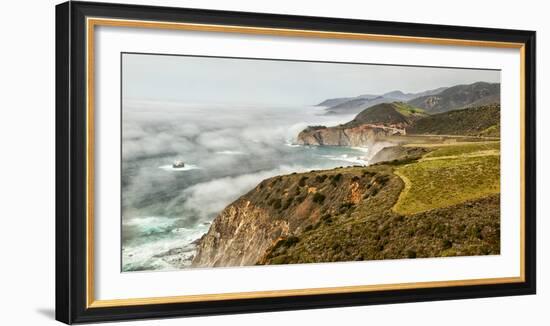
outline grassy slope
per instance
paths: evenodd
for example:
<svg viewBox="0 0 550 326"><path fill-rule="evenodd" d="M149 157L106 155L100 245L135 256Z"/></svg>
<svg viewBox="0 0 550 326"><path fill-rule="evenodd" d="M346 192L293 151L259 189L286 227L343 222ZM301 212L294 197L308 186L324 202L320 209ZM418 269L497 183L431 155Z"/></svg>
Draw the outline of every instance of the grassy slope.
<svg viewBox="0 0 550 326"><path fill-rule="evenodd" d="M457 135L481 136L490 137L499 137L500 133L500 105L496 104L457 110L428 116L417 121L411 126L407 127L407 132L411 134Z"/></svg>
<svg viewBox="0 0 550 326"><path fill-rule="evenodd" d="M352 127L364 124L395 125L400 124L407 125L417 120L427 116L427 115L423 110L402 102L394 102L392 103L383 103L368 108L359 113L353 120L343 125L345 127Z"/></svg>
<svg viewBox="0 0 550 326"><path fill-rule="evenodd" d="M459 85L450 87L435 95L419 97L409 101L408 104L425 109L428 113L437 113L469 107L469 106L484 105L491 103L500 103L500 84L496 83L477 82L469 85Z"/></svg>
<svg viewBox="0 0 550 326"><path fill-rule="evenodd" d="M499 158L498 143L484 143L476 144L461 144L429 147L428 151L415 151L422 157L406 155L390 162L381 163L365 168L345 168L338 171L346 177L360 178L362 186L357 189L361 194L360 200L352 203L331 204L317 222L304 228L302 232L281 240L269 250L259 264L301 263L446 256L496 254L500 253ZM315 180L316 174L322 172L308 173L308 180ZM330 192L327 192L324 205L330 203Z"/></svg>
<svg viewBox="0 0 550 326"><path fill-rule="evenodd" d="M407 117L415 116L419 117L423 117L427 116L427 115L424 110L403 102L394 102L393 104L398 112Z"/></svg>
<svg viewBox="0 0 550 326"><path fill-rule="evenodd" d="M500 192L500 142L485 142L483 143L461 144L453 146L442 146L425 155L418 163L401 166L394 171L405 181L406 186L394 208L396 212L403 214L409 214L452 205L468 200Z"/></svg>

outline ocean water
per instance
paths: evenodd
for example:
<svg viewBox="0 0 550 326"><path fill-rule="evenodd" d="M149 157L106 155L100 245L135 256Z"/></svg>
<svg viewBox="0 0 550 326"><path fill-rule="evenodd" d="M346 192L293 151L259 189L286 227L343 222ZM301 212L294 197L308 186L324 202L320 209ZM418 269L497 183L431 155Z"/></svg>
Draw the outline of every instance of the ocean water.
<svg viewBox="0 0 550 326"><path fill-rule="evenodd" d="M264 179L278 175L344 166L366 165L371 154L367 148L300 146L295 144L296 135L308 125L335 125L352 120L352 116L323 116L323 109L316 107L278 107L194 105L185 105L174 103L124 101L123 109L122 180L122 271L175 270L189 267L196 248L196 241L207 232L213 219L226 206L254 187ZM172 168L174 160L182 160L186 163L184 168Z"/></svg>

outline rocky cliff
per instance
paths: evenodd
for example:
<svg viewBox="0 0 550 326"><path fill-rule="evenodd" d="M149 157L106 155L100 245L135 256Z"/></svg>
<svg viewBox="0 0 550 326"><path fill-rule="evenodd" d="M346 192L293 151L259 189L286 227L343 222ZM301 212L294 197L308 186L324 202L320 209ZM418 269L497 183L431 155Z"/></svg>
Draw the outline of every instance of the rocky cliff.
<svg viewBox="0 0 550 326"><path fill-rule="evenodd" d="M445 193L439 184L453 184L470 189L478 184L470 182L457 183L464 173L464 163L472 158L470 175L475 174L472 179L486 180L488 175L499 175L498 165L480 165L476 156L465 156L460 160L437 155L436 150L448 152L448 145L438 149L410 148L395 149L386 154L394 160L365 167L354 167L279 176L264 180L260 184L224 209L215 219L208 233L201 238L192 266L201 267L261 265L428 257L496 254L500 252L499 195L484 193L475 198L468 198L463 202L454 200L455 196L467 192ZM424 204L404 213L395 209L397 204L418 203ZM455 150L471 152L479 146L475 145L456 145ZM405 189L402 173L408 173L409 188ZM435 155L431 160L421 161L428 152ZM421 181L424 175L431 175L430 182ZM425 172L418 174L409 174L417 170ZM432 180L440 180L435 187ZM480 152L492 157L486 150Z"/></svg>
<svg viewBox="0 0 550 326"><path fill-rule="evenodd" d="M342 125L333 127L315 126L309 127L298 134L297 143L302 145L333 146L370 146L374 143L386 137L406 134L406 127L410 125L419 119L428 116L421 110L400 102L385 103L374 106L362 111L351 121Z"/></svg>
<svg viewBox="0 0 550 326"><path fill-rule="evenodd" d="M382 183L388 183L390 179L400 190L401 184L399 179L385 172L369 172L364 168L347 168L281 176L264 180L256 187L227 207L216 217L209 231L200 241L197 253L193 261L193 266L202 267L255 265L262 262L277 244L291 242L299 235L319 224L326 215L343 213L364 202L366 193L376 192L383 187ZM397 199L397 192L392 198ZM374 194L373 198L379 195Z"/></svg>
<svg viewBox="0 0 550 326"><path fill-rule="evenodd" d="M499 138L500 134L500 104L496 103L429 115L420 110L400 102L383 104L367 109L358 114L355 118L347 123L335 127L315 126L310 126L298 134L297 143L303 145L328 146L344 146L373 147L373 145L382 141L386 141L386 146L399 144L405 140L390 136L409 135L450 135Z"/></svg>
<svg viewBox="0 0 550 326"><path fill-rule="evenodd" d="M396 135L404 135L406 130L397 128L369 124L350 128L343 126L327 128L328 127L308 127L297 135L297 143L301 145L330 146L369 146L385 137Z"/></svg>
<svg viewBox="0 0 550 326"><path fill-rule="evenodd" d="M334 127L316 126L306 128L298 136L298 143L306 145L368 146L383 139L396 138L410 138L416 145L387 147L376 154L368 167L352 167L279 176L264 180L253 189L225 208L215 219L208 232L201 239L191 266L200 267L234 266L406 258L498 254L500 250L499 146L498 141L474 143L453 141L442 143L445 136L432 135L498 135L500 106L493 105L427 116L423 111L397 101L364 110L348 123ZM405 134L406 129L418 134L405 137L390 137Z"/></svg>

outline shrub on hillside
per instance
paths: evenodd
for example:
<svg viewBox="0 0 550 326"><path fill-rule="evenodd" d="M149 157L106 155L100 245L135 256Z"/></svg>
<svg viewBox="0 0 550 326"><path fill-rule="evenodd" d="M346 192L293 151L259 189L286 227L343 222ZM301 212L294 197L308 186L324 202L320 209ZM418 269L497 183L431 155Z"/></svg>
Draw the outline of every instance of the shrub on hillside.
<svg viewBox="0 0 550 326"><path fill-rule="evenodd" d="M313 196L313 202L320 204L322 204L324 201L326 197L326 196L320 193L315 193Z"/></svg>

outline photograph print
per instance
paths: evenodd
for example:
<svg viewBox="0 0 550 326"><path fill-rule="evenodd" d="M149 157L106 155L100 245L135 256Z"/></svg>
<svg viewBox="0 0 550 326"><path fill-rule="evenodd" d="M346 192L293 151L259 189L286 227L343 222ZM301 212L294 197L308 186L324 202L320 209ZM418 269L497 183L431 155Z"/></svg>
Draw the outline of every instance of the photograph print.
<svg viewBox="0 0 550 326"><path fill-rule="evenodd" d="M121 223L122 229L121 268L124 272L287 264L328 263L396 259L446 258L456 256L500 255L500 70L460 67L436 67L218 57L133 53L122 53Z"/></svg>

